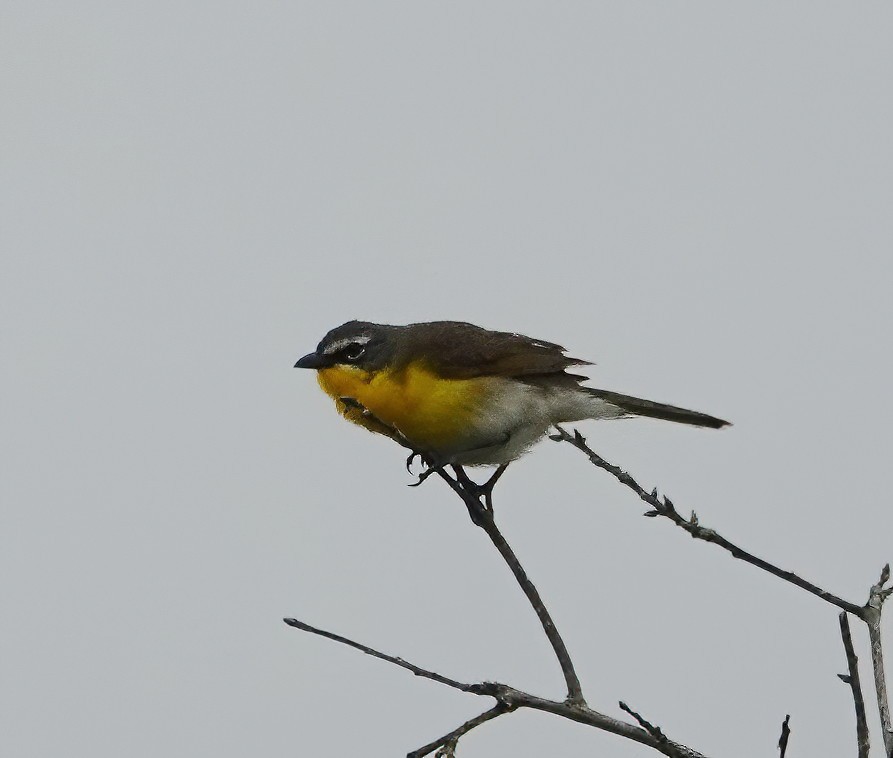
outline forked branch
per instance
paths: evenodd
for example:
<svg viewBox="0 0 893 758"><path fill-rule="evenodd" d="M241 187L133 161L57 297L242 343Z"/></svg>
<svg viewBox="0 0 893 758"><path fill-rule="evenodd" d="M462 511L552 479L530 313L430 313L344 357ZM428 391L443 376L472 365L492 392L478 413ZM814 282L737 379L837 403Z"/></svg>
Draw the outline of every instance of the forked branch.
<svg viewBox="0 0 893 758"><path fill-rule="evenodd" d="M886 587L891 577L889 564L882 570L879 581L871 587L867 603L861 606L841 598L802 578L746 551L711 529L701 526L695 512L687 519L682 516L668 497L659 495L656 488L649 493L623 469L608 462L589 447L581 433L575 429L573 435L556 425L557 434L551 435L552 440L570 444L585 454L592 464L608 472L622 484L630 489L652 508L645 517L665 517L696 539L715 544L729 552L733 556L804 590L841 609L844 624L846 613L851 614L866 623L869 633L874 678L886 756L893 758L893 724L887 692L880 627L883 604L893 592L893 586ZM863 744L867 753L868 735L863 722L859 734L860 751ZM860 705L857 698L856 705L858 718ZM847 636L843 639L846 645L849 634L847 621ZM853 682L852 672L845 681ZM851 639L847 651L848 657L852 647Z"/></svg>
<svg viewBox="0 0 893 758"><path fill-rule="evenodd" d="M498 682L464 683L295 619L284 619L290 626L338 642L405 669L418 676L466 693L491 697L496 701L493 706L434 741L408 754L408 758L421 758L434 752L444 758L454 756L459 738L481 725L520 708L540 710L612 733L647 746L671 758L705 758L702 754L670 739L656 726L621 702L620 707L636 720L638 725L630 724L594 710L587 705L571 657L539 593L495 522L491 497L492 487L505 467L500 468L487 485L479 485L470 480L461 467L454 466L455 478L428 456L421 456L430 468L419 477L419 484L434 473L438 474L463 501L474 524L484 530L508 566L537 615L559 663L567 685L567 698L563 701L548 700ZM872 647L872 659L887 758L893 758L893 729L886 690L880 634L880 620L883 603L893 592L893 587L886 587L891 575L886 566L878 583L872 586L868 601L863 607L847 601L790 572L749 553L712 530L701 526L695 512L687 519L680 515L668 497L644 490L628 473L604 460L586 444L585 438L577 431L572 435L559 427L552 439L569 443L584 453L593 464L607 471L651 507L645 516L666 518L695 538L718 545L736 558L745 561L842 609L840 624L850 672L840 677L852 686L856 711L859 758L867 757L868 737L857 666L846 614L852 614L867 623ZM785 721L779 746L783 758L789 736L788 717ZM412 449L399 430L384 425L394 439ZM341 399L367 416L372 415L349 397Z"/></svg>
<svg viewBox="0 0 893 758"><path fill-rule="evenodd" d="M438 751L437 756L444 758L454 758L459 738L478 726L510 711L501 701L494 706L481 714L468 720L458 727L442 737L408 753L406 758L422 758L434 751Z"/></svg>
<svg viewBox="0 0 893 758"><path fill-rule="evenodd" d="M407 468L418 455L430 467L419 478L417 485L436 472L464 502L473 523L483 529L507 564L538 617L557 658L567 685L567 696L564 702L547 700L499 683L466 684L407 662L336 634L316 628L295 619L284 619L290 626L339 642L410 671L415 675L432 680L461 691L496 698L496 704L490 709L467 721L442 737L410 753L408 758L420 758L436 750L443 756L451 756L460 737L480 725L522 707L545 711L616 734L649 746L672 758L704 758L701 754L669 739L656 726L634 726L588 708L569 652L538 591L495 522L491 495L493 486L506 467L501 465L487 484L479 485L472 481L460 466L453 466L455 477L449 475L444 466L427 455L414 452L407 461ZM412 450L408 440L397 429L384 424L353 398L340 398L345 405L357 410L370 420L387 428L391 437Z"/></svg>
<svg viewBox="0 0 893 758"><path fill-rule="evenodd" d="M464 683L328 631L323 630L292 618L286 618L285 623L295 628L338 642L405 669L416 675L439 683L463 692L494 698L496 705L435 741L408 754L408 758L419 758L447 745L478 726L506 713L522 708L528 708L549 713L608 732L652 748L671 758L706 758L702 754L670 739L657 727L649 724L649 728L633 725L599 712L585 705L578 705L570 702L545 699L499 682Z"/></svg>
<svg viewBox="0 0 893 758"><path fill-rule="evenodd" d="M567 701L579 705L586 705L581 684L575 670L574 665L566 646L539 593L512 549L496 525L492 505L488 506L489 495L483 500L485 489L477 486L458 470L455 479L441 468L437 472L464 502L474 523L484 530L512 572L515 578L537 615L558 660L567 685Z"/></svg>
<svg viewBox="0 0 893 758"><path fill-rule="evenodd" d="M585 705L582 687L567 648L538 591L510 546L495 523L491 496L493 486L506 468L501 466L487 484L479 485L471 481L461 466L454 466L455 478L445 470L445 464L434 460L430 455L413 450L412 444L397 428L387 424L377 417L354 398L342 397L341 402L360 413L369 421L386 428L389 436L413 451L407 461L407 469L415 457L420 457L429 468L420 477L415 486L422 483L433 473L437 473L463 501L473 523L484 530L512 572L515 578L537 615L557 658L567 685L567 702L579 705Z"/></svg>

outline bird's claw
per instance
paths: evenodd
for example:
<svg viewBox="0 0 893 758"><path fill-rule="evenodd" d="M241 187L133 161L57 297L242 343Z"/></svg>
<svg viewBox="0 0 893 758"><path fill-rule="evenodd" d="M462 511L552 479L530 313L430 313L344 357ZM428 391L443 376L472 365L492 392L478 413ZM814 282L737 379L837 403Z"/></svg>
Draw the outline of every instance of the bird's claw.
<svg viewBox="0 0 893 758"><path fill-rule="evenodd" d="M412 465L415 458L419 458L422 465L424 467L427 465L423 454L417 451L413 450L407 458L405 463L408 473L412 474Z"/></svg>
<svg viewBox="0 0 893 758"><path fill-rule="evenodd" d="M419 474L417 481L411 484L406 485L414 488L419 486L428 478L433 474L443 469L440 467L430 467Z"/></svg>
<svg viewBox="0 0 893 758"><path fill-rule="evenodd" d="M424 469L418 476L417 481L409 485L411 487L417 487L421 484L434 473L443 473L446 463L436 458L431 454L414 451L407 459L407 469L411 474L410 465L415 457L419 458Z"/></svg>

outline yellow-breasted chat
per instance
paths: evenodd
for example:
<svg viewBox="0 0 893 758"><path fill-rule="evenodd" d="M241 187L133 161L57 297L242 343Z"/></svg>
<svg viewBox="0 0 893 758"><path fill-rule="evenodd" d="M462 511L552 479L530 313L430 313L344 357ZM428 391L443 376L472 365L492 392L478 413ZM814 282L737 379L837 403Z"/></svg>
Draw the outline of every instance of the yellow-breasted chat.
<svg viewBox="0 0 893 758"><path fill-rule="evenodd" d="M587 377L566 370L589 362L567 356L562 346L515 333L492 331L465 322L441 321L396 326L351 320L327 333L313 352L301 358L294 367L317 369L319 385L333 398L340 413L350 421L391 438L441 465L505 465L518 458L557 424L588 419L609 419L642 416L719 429L730 422L699 412L582 385Z"/></svg>

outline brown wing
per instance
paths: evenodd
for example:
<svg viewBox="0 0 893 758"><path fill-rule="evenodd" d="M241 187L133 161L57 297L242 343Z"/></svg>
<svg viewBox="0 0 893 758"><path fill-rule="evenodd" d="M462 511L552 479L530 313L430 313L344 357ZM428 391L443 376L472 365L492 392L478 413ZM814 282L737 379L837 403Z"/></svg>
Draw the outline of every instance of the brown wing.
<svg viewBox="0 0 893 758"><path fill-rule="evenodd" d="M437 372L447 378L468 378L480 376L529 376L560 373L570 366L589 365L589 362L565 356L563 346L513 333L491 331L465 322L432 322L413 325L404 334L404 348L411 359L423 355Z"/></svg>

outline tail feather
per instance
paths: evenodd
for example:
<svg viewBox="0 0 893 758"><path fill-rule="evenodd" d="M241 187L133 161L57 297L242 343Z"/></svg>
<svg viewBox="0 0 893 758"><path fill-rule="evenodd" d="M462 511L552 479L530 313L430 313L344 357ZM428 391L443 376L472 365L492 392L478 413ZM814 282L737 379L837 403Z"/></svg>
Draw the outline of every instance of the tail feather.
<svg viewBox="0 0 893 758"><path fill-rule="evenodd" d="M730 422L702 413L674 406L625 395L605 390L590 388L583 388L592 395L619 408L628 414L649 417L702 427L717 428L729 426Z"/></svg>

